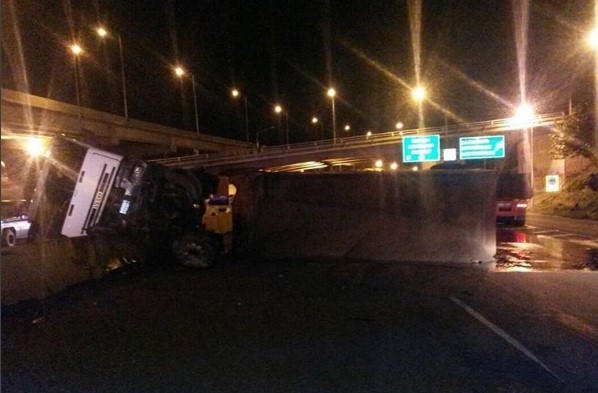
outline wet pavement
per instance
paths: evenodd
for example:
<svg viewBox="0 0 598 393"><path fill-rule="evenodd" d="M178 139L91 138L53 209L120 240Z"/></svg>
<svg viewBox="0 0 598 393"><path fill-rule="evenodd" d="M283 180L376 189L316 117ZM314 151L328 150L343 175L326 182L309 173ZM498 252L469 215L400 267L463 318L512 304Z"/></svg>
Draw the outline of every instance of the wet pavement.
<svg viewBox="0 0 598 393"><path fill-rule="evenodd" d="M595 301L598 291L595 272L493 274L480 269L341 261L248 261L226 260L211 269L155 268L135 264L112 272L99 281L84 283L42 301L2 309L2 392L369 392L496 392L553 393L595 392L598 385L598 324Z"/></svg>
<svg viewBox="0 0 598 393"><path fill-rule="evenodd" d="M562 231L531 226L521 227L499 227L497 229L497 239L496 270L501 271L550 271L575 270L594 271L598 270L598 238Z"/></svg>

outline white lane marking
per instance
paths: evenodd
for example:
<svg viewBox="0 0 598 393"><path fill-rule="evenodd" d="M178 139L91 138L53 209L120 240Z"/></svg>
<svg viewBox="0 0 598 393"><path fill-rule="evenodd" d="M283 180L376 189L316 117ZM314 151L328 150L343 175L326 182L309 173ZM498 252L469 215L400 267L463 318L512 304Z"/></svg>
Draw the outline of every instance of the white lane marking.
<svg viewBox="0 0 598 393"><path fill-rule="evenodd" d="M561 234L547 235L545 236L548 236L556 238L570 237L574 237L577 236L577 235L569 233L563 233L565 234Z"/></svg>
<svg viewBox="0 0 598 393"><path fill-rule="evenodd" d="M477 312L459 299L451 295L450 299L455 303L461 307L468 313L491 330L529 358L558 380L562 382L563 380L551 370L529 350L509 334Z"/></svg>
<svg viewBox="0 0 598 393"><path fill-rule="evenodd" d="M598 248L598 240L585 240L573 239L569 239L566 241L573 243L579 244L580 245L589 247Z"/></svg>
<svg viewBox="0 0 598 393"><path fill-rule="evenodd" d="M534 229L533 234L540 234L555 233L559 233L559 231L557 230L535 230Z"/></svg>
<svg viewBox="0 0 598 393"><path fill-rule="evenodd" d="M573 233L561 231L554 229L546 229L536 230L537 227L527 226L530 229L532 229L532 235L543 235L546 237L552 237L556 238L567 237L571 237L575 239L567 239L567 241L573 242L577 242L581 244L581 242L589 242L590 245L598 244L598 239L591 237L587 235L583 235L578 233Z"/></svg>

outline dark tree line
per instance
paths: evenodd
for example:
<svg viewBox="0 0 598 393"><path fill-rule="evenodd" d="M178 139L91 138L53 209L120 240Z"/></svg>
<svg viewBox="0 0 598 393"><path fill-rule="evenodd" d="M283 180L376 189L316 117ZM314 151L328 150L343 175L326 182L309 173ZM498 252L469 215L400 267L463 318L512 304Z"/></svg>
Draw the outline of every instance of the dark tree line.
<svg viewBox="0 0 598 393"><path fill-rule="evenodd" d="M586 103L578 104L562 122L556 125L554 130L550 135L552 144L551 153L552 157L559 159L580 156L587 158L592 163L594 167L598 168L598 149L594 140L594 121L592 113L591 106Z"/></svg>

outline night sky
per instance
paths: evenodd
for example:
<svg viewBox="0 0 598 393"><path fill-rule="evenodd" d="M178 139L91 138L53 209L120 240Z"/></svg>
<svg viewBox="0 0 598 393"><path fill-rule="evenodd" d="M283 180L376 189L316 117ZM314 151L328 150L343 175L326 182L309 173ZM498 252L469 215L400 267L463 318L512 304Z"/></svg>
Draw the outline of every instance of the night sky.
<svg viewBox="0 0 598 393"><path fill-rule="evenodd" d="M257 131L284 123L271 110L277 101L287 110L291 143L331 137L331 106L325 90L332 85L337 91L337 127L339 136L392 130L398 120L410 129L418 126L417 106L412 101L409 88L416 85L416 77L410 13L416 1L327 0L267 1L199 0L96 1L6 0L2 2L2 86L75 104L74 60L67 47L76 39L86 51L80 60L81 101L84 106L123 115L119 53L115 32L122 37L130 117L194 131L193 95L190 78L176 79L171 69L178 62L195 75L200 129L202 133L244 140L245 136L245 112L243 99L233 100L230 93L233 85L248 97L250 138L253 142ZM434 104L424 104L425 126L436 126L449 122L486 120L511 116L520 96L515 17L520 1L478 0L423 0L421 8L421 80ZM583 41L592 27L594 12L593 0L547 0L530 2L527 46L526 95L540 113L566 110L569 97L583 101L593 90L593 55ZM284 142L284 132L270 131L259 137L269 145ZM101 41L92 29L100 23L112 32L110 39ZM310 124L313 115L320 117L320 127ZM341 129L346 124L352 125L349 134Z"/></svg>

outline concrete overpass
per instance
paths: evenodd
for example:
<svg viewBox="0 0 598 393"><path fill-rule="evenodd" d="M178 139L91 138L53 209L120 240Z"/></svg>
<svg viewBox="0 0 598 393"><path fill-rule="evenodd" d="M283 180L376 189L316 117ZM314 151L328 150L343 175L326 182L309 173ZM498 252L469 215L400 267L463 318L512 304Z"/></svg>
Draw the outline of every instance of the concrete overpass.
<svg viewBox="0 0 598 393"><path fill-rule="evenodd" d="M522 126L510 118L460 124L441 127L395 131L343 138L285 145L255 147L215 153L197 154L152 160L166 166L193 169L202 167L213 173L257 170L262 169L274 172L294 172L327 167L360 166L382 157L395 157L395 160L400 161L403 137L409 135L430 135L439 134L443 140L463 136L479 136L506 133L508 143L521 143L524 133L520 131L530 128L539 128L553 125L563 120L565 113L551 113L536 116L535 120Z"/></svg>
<svg viewBox="0 0 598 393"><path fill-rule="evenodd" d="M2 119L2 140L25 136L51 136L63 135L89 141L104 148L121 154L151 157L178 156L171 158L156 159L155 161L167 166L187 168L208 168L213 172L242 170L253 170L269 168L273 171L296 171L321 167L330 167L359 164L377 157L399 156L403 136L413 134L439 134L444 138L459 135L488 135L508 131L520 130L523 126L514 123L511 118L428 128L386 132L360 136L286 145L256 147L245 142L196 133L132 119L7 89L2 89L1 113ZM551 113L537 116L533 123L527 124L528 127L542 127L554 124L563 118L564 113Z"/></svg>
<svg viewBox="0 0 598 393"><path fill-rule="evenodd" d="M123 117L83 107L3 88L1 92L2 140L25 136L41 136L50 137L62 135L83 140L91 140L108 149L123 154L132 154L150 156L162 156L175 153L186 154L193 152L229 152L248 147L248 143L219 137L187 131Z"/></svg>

